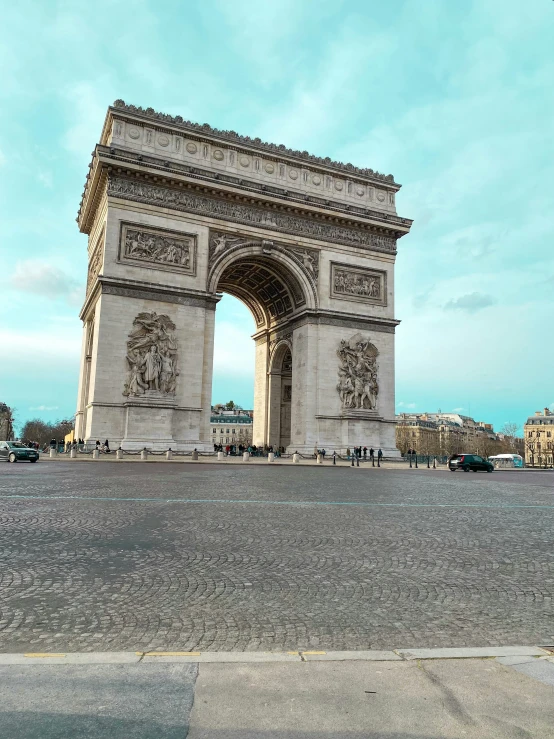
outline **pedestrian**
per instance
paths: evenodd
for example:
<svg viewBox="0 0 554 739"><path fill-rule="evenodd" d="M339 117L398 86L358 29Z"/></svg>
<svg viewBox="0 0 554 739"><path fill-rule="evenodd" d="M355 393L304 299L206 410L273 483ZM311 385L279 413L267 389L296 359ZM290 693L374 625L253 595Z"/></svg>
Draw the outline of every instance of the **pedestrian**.
<svg viewBox="0 0 554 739"><path fill-rule="evenodd" d="M381 449L379 448L377 456L379 461L383 458L383 453Z"/></svg>
<svg viewBox="0 0 554 739"><path fill-rule="evenodd" d="M347 456L347 459L350 460L350 448L347 448L346 452Z"/></svg>
<svg viewBox="0 0 554 739"><path fill-rule="evenodd" d="M370 459L373 459L374 457L374 449L371 447L369 451Z"/></svg>
<svg viewBox="0 0 554 739"><path fill-rule="evenodd" d="M325 459L326 451L324 447L322 450L322 454L324 460Z"/></svg>
<svg viewBox="0 0 554 739"><path fill-rule="evenodd" d="M368 451L366 446L364 446L363 451L364 460L368 459L367 458L367 451Z"/></svg>

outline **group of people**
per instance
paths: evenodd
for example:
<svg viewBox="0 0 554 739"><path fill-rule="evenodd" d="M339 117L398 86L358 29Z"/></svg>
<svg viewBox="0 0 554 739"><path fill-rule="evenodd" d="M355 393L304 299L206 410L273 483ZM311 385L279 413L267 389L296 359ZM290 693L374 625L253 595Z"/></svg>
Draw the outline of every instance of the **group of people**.
<svg viewBox="0 0 554 739"><path fill-rule="evenodd" d="M372 460L377 456L377 459L380 460L383 458L383 451L379 448L376 454L372 446L368 449L365 445L362 449L362 446L353 448L353 456L358 458L366 460L369 452L369 459ZM350 449L347 449L347 457L350 458Z"/></svg>
<svg viewBox="0 0 554 739"><path fill-rule="evenodd" d="M214 444L214 452L225 452L227 456L231 455L242 454L247 451L252 456L263 456L268 453L274 453L276 457L285 452L283 447L275 447L272 445L267 446L247 445L239 444L238 447L235 445L228 445L224 446L221 444Z"/></svg>

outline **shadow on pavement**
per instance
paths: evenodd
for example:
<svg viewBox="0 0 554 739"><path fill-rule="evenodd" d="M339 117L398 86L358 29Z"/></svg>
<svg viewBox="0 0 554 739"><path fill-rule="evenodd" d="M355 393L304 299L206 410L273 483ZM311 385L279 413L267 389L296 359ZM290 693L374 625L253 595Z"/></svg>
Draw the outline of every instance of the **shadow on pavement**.
<svg viewBox="0 0 554 739"><path fill-rule="evenodd" d="M187 733L184 716L176 716L176 722L173 727L165 722L151 721L147 719L127 719L81 714L70 714L24 711L0 712L0 738L5 739L183 739Z"/></svg>

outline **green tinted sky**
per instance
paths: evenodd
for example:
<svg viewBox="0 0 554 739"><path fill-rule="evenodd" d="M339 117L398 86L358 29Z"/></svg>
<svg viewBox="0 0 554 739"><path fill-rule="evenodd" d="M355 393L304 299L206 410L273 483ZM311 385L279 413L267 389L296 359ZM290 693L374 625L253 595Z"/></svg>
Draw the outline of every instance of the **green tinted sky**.
<svg viewBox="0 0 554 739"><path fill-rule="evenodd" d="M78 233L75 218L91 152L98 139L107 107L115 98L272 141L393 174L403 186L397 201L400 214L415 219L412 234L398 242L396 315L402 322L397 334L397 409L462 410L500 426L552 403L554 260L552 256L553 202L554 61L552 55L554 4L551 0L459 0L376 1L240 0L98 2L21 2L3 6L0 56L0 399L18 408L18 418L67 416L74 413L81 334L78 318L86 270L86 237ZM253 347L249 336L254 326L246 308L227 297L218 308L214 400L232 398L246 406L252 405Z"/></svg>

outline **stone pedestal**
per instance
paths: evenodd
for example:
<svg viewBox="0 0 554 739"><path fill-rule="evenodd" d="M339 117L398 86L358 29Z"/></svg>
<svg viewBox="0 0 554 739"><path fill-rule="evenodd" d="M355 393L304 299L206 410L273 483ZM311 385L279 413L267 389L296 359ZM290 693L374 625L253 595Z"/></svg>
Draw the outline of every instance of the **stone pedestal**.
<svg viewBox="0 0 554 739"><path fill-rule="evenodd" d="M273 452L269 452L268 455L268 463L270 463L274 462L275 458L275 454Z"/></svg>
<svg viewBox="0 0 554 739"><path fill-rule="evenodd" d="M247 451L243 453L243 462L248 462L250 458L250 454Z"/></svg>
<svg viewBox="0 0 554 739"><path fill-rule="evenodd" d="M224 452L220 451L217 453L217 457L218 461L223 461L225 457L225 456Z"/></svg>

